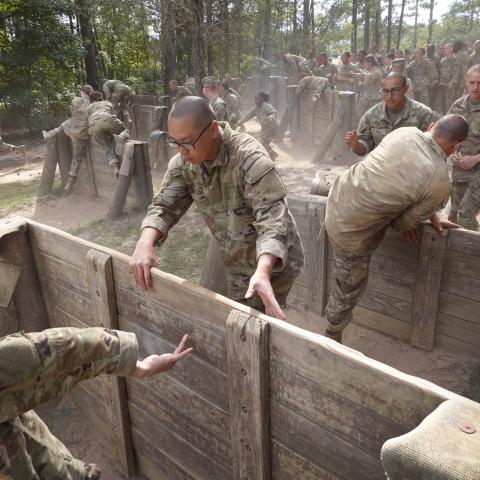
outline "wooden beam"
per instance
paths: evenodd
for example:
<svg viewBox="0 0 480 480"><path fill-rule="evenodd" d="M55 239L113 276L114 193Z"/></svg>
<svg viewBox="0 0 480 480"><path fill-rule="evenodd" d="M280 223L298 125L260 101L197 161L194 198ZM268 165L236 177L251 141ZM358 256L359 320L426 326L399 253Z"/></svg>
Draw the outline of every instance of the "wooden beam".
<svg viewBox="0 0 480 480"><path fill-rule="evenodd" d="M104 379L106 410L109 414L108 423L110 432L111 442L125 474L130 478L135 475L135 466L126 392L125 379L110 375L104 375ZM93 316L97 325L109 329L118 329L118 322L111 255L92 249L87 252L87 274L89 282Z"/></svg>
<svg viewBox="0 0 480 480"><path fill-rule="evenodd" d="M42 171L38 193L39 198L47 196L51 194L54 182L56 169L58 161L57 144L57 140L56 136L51 138L46 141L46 149L47 151Z"/></svg>
<svg viewBox="0 0 480 480"><path fill-rule="evenodd" d="M270 480L270 436L269 413L269 378L268 361L269 355L268 332L268 322L234 309L229 315L226 326L226 337L229 374L229 393L231 420L231 429L233 461L233 479L238 480Z"/></svg>
<svg viewBox="0 0 480 480"><path fill-rule="evenodd" d="M226 291L226 272L224 263L217 240L211 235L200 280L200 286L201 286L219 294L225 295Z"/></svg>
<svg viewBox="0 0 480 480"><path fill-rule="evenodd" d="M325 209L324 205L313 202L308 205L307 219L308 227L308 236L307 255L308 261L306 266L308 274L310 288L308 290L308 304L309 308L322 315L326 305L327 287L328 239L324 223Z"/></svg>
<svg viewBox="0 0 480 480"><path fill-rule="evenodd" d="M447 242L447 237L439 237L436 231L430 226L424 225L422 228L421 244L416 277L412 318L413 326L411 338L411 344L418 348L430 351L434 348L438 308L443 267L443 263Z"/></svg>

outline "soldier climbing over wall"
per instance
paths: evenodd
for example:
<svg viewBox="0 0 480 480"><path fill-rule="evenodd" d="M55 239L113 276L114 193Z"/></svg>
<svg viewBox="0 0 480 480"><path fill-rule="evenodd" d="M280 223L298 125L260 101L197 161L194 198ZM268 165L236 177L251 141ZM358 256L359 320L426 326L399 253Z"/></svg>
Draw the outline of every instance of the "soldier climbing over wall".
<svg viewBox="0 0 480 480"><path fill-rule="evenodd" d="M242 127L244 123L254 117L257 117L261 126L260 141L267 151L273 160L278 157L278 153L272 148L270 144L278 134L279 125L276 119L277 111L269 102L270 98L268 94L264 92L259 92L255 97L255 106L246 114L241 118L238 125Z"/></svg>
<svg viewBox="0 0 480 480"><path fill-rule="evenodd" d="M90 95L90 105L88 109L88 132L93 138L96 143L103 148L104 156L109 165L113 170L114 176L118 179L119 171L119 160L116 153L116 150L121 153L122 147L129 137L129 133L124 123L120 121L118 117L113 114L113 105L108 101L103 100L101 92L94 91ZM117 142L117 148L114 147Z"/></svg>
<svg viewBox="0 0 480 480"><path fill-rule="evenodd" d="M341 342L343 330L352 319L352 312L366 288L370 258L390 227L401 233L406 240L416 241L418 224L430 218L432 225L440 234L445 235L445 228L458 228L459 226L442 219L438 212L448 199L451 189L446 160L468 135L468 123L462 115L446 115L430 127L428 132L423 132L416 128L400 128L387 135L377 147L362 161L353 166L337 179L330 190L326 210L325 226L334 247L334 255L336 287L328 302L325 313L327 321L326 336Z"/></svg>
<svg viewBox="0 0 480 480"><path fill-rule="evenodd" d="M142 360L138 359L138 344L134 333L97 328L87 328L81 329L70 327L49 329L38 333L17 333L0 338L0 478L16 480L99 480L101 475L100 469L94 464L87 464L73 457L67 447L56 438L41 419L32 409L65 393L82 381L104 374L141 379L156 375L173 368L176 363L191 352L193 348L186 348L187 335L185 335L173 353L149 356Z"/></svg>
<svg viewBox="0 0 480 480"><path fill-rule="evenodd" d="M178 81L175 79L173 79L169 81L169 89L171 93L172 99L172 103L179 99L179 98L190 95L193 95L192 91L188 88L185 86L178 85Z"/></svg>
<svg viewBox="0 0 480 480"><path fill-rule="evenodd" d="M127 107L130 101L130 97L132 92L129 86L118 80L108 80L103 83L103 92L106 100L111 101L113 108L113 114L116 116L126 125L127 129L131 128L131 121L130 116L127 110Z"/></svg>
<svg viewBox="0 0 480 480"><path fill-rule="evenodd" d="M301 72L307 72L309 69L307 60L305 58L298 55L281 52L279 52L279 59L283 64L288 75L297 75Z"/></svg>
<svg viewBox="0 0 480 480"><path fill-rule="evenodd" d="M170 230L194 202L219 245L227 274L226 296L280 319L286 319L282 309L295 279L303 267L303 250L297 227L286 201L287 192L275 166L264 147L250 135L233 131L226 122L218 122L212 109L206 100L198 97L184 97L175 103L168 118L168 129L171 144L177 146L179 154L171 159L161 186L142 224L141 234L131 261L131 267L137 283L144 289L151 287L150 268L158 265L155 253L155 244L164 242Z"/></svg>
<svg viewBox="0 0 480 480"><path fill-rule="evenodd" d="M41 131L45 140L55 137L59 133L63 132L70 138L72 145L72 160L69 172L69 179L64 190L64 194L70 194L73 190L73 185L75 184L79 171L81 165L85 160L89 138L88 131L88 109L90 102L89 94L93 92L93 88L89 85L85 85L80 88L80 96L73 99L70 107L71 117L55 129L48 131Z"/></svg>

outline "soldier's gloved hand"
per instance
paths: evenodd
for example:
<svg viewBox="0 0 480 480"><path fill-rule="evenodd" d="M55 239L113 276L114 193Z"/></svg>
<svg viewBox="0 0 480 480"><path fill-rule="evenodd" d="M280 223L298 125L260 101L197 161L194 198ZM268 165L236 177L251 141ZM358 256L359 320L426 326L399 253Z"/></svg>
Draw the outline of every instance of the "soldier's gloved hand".
<svg viewBox="0 0 480 480"><path fill-rule="evenodd" d="M192 352L194 348L185 348L188 337L189 336L185 334L173 353L158 355L152 355L142 360L138 360L135 368L131 375L133 378L146 378L169 370L180 360Z"/></svg>
<svg viewBox="0 0 480 480"><path fill-rule="evenodd" d="M146 227L142 230L142 234L137 244L133 255L130 261L130 266L136 282L141 288L146 289L150 288L152 286L150 268L158 266L158 261L155 254L155 243L158 238L158 233L155 229Z"/></svg>

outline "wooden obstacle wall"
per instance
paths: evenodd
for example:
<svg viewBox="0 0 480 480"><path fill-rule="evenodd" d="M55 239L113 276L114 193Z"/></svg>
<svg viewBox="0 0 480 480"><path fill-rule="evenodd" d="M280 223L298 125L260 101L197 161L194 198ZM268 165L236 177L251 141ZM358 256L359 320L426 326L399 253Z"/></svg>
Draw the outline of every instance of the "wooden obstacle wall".
<svg viewBox="0 0 480 480"><path fill-rule="evenodd" d="M171 351L184 333L191 334L194 353L168 373L146 381L129 379L125 381L106 376L85 382L73 390L85 417L116 453L125 472L132 478L135 473L152 480L200 479L305 480L324 478L334 480L379 480L385 478L379 457L383 441L412 429L441 402L455 395L428 382L406 375L325 338L263 315L172 275L153 269L153 288L145 292L136 287L128 265L129 257L29 220L26 232L50 326L116 326L137 333L141 356Z"/></svg>

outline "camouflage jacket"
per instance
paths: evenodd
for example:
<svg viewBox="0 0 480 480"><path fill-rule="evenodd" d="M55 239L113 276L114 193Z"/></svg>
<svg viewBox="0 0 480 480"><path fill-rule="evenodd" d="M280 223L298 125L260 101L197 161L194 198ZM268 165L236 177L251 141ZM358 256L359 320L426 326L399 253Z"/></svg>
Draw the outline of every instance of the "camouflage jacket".
<svg viewBox="0 0 480 480"><path fill-rule="evenodd" d="M75 97L72 101L70 107L71 117L62 124L65 133L70 137L76 137L82 139L88 139L88 110L90 102L88 97Z"/></svg>
<svg viewBox="0 0 480 480"><path fill-rule="evenodd" d="M114 93L118 94L124 92L131 93L131 90L129 86L118 80L107 80L103 85L103 92L106 99L109 100Z"/></svg>
<svg viewBox="0 0 480 480"><path fill-rule="evenodd" d="M91 127L98 119L102 118L114 116L113 113L113 106L111 102L107 101L100 101L91 103L88 109L88 123Z"/></svg>
<svg viewBox="0 0 480 480"><path fill-rule="evenodd" d="M329 85L329 81L326 78L314 76L308 76L301 79L298 83L295 92L297 96L306 90L307 90L313 95L321 95Z"/></svg>
<svg viewBox="0 0 480 480"><path fill-rule="evenodd" d="M458 85L463 85L464 79L469 67L469 54L466 50L462 50L458 52L457 52L456 56L459 62L460 66L459 80Z"/></svg>
<svg viewBox="0 0 480 480"><path fill-rule="evenodd" d="M187 87L178 85L177 88L177 89L174 95L174 100L177 100L185 96L189 96L193 95L192 91Z"/></svg>
<svg viewBox="0 0 480 480"><path fill-rule="evenodd" d="M454 56L450 57L443 57L440 62L439 71L439 86L447 86L451 82L453 82L454 86L458 84L459 80L460 70L460 63L458 59Z"/></svg>
<svg viewBox="0 0 480 480"><path fill-rule="evenodd" d="M272 125L276 124L276 116L277 112L275 108L268 102L264 102L260 107L258 106L253 107L241 120L240 123L243 123L247 121L256 116L258 119L263 130L264 129L268 129L272 127Z"/></svg>
<svg viewBox="0 0 480 480"><path fill-rule="evenodd" d="M438 79L438 73L436 68L434 64L427 58L424 57L419 60L415 60L409 64L407 71L408 77L412 80L415 89L425 88L429 88L433 85L437 83Z"/></svg>
<svg viewBox="0 0 480 480"><path fill-rule="evenodd" d="M328 64L321 65L314 68L314 74L317 76L322 77L326 77L330 75L333 75L338 73L338 69L336 65L335 64L327 63Z"/></svg>
<svg viewBox="0 0 480 480"><path fill-rule="evenodd" d="M226 105L227 117L229 119L231 118L231 114L237 116L237 121L240 117L240 100L238 96L232 93L228 93L223 99Z"/></svg>
<svg viewBox="0 0 480 480"><path fill-rule="evenodd" d="M295 75L296 74L300 71L300 66L303 65L308 66L308 62L305 58L298 55L292 54L285 54L285 57L284 64L288 73Z"/></svg>
<svg viewBox="0 0 480 480"><path fill-rule="evenodd" d="M298 273L303 268L303 251L297 227L288 207L286 199L287 192L274 164L261 144L250 135L233 131L226 123L220 123L223 129L221 149L216 159L196 166L182 159L180 153L171 159L159 192L155 195L147 215L142 224L142 228L153 227L162 233L162 242L166 237L170 228L174 226L194 202L212 234L218 240L227 272L227 296L238 300L244 297L250 278L256 270L258 257L265 253L273 254L278 260L273 273L278 274Z"/></svg>
<svg viewBox="0 0 480 480"><path fill-rule="evenodd" d="M439 119L438 114L425 105L407 97L404 107L400 115L396 116L395 122L389 115L386 105L383 101L379 103L366 112L361 119L357 131L359 137L359 141L365 146L367 153L374 149L383 139L387 135L392 131L402 127L416 127L422 131L426 131L429 125Z"/></svg>
<svg viewBox="0 0 480 480"><path fill-rule="evenodd" d="M451 188L445 153L428 132L422 132L415 128L402 128L392 132L362 161L354 165L336 180L330 191L327 204L325 224L330 238L338 247L354 255L369 255L375 250L389 225L401 233L417 227L420 222L427 219L444 205L450 194Z"/></svg>
<svg viewBox="0 0 480 480"><path fill-rule="evenodd" d="M36 333L18 333L0 338L0 478L9 478L25 480L82 480L86 477L87 465L73 457L63 444L54 437L31 409L63 394L80 382L103 373L126 376L134 370L137 361L138 347L135 334L96 328L55 328Z"/></svg>
<svg viewBox="0 0 480 480"><path fill-rule="evenodd" d="M209 102L216 116L217 121L226 121L227 119L227 108L225 102L218 96Z"/></svg>
<svg viewBox="0 0 480 480"><path fill-rule="evenodd" d="M479 64L480 64L480 53L478 53L478 54L474 52L470 54L469 59L469 64L468 62L469 67Z"/></svg>
<svg viewBox="0 0 480 480"><path fill-rule="evenodd" d="M426 56L426 58L432 62L436 68L438 73L438 71L441 59L442 58L435 54L432 56Z"/></svg>
<svg viewBox="0 0 480 480"><path fill-rule="evenodd" d="M382 70L378 67L374 67L369 71L365 70L360 73L354 73L354 78L356 78L363 82L361 86L361 96L368 99L372 100L376 99L380 99L380 95L381 83L383 78L383 74Z"/></svg>
<svg viewBox="0 0 480 480"><path fill-rule="evenodd" d="M344 64L342 63L338 68L338 76L335 85L335 89L342 91L355 91L355 82L354 78L344 76L344 74L348 72L357 73L360 71L356 66L351 63Z"/></svg>
<svg viewBox="0 0 480 480"><path fill-rule="evenodd" d="M463 115L467 119L469 126L469 130L467 138L460 146L459 150L462 155L476 155L480 153L480 104L474 104L469 100L469 96L467 93L453 103L448 113L455 113ZM454 181L470 181L480 170L480 166L478 163L475 167L469 170L463 170L461 167L453 166L452 177Z"/></svg>

